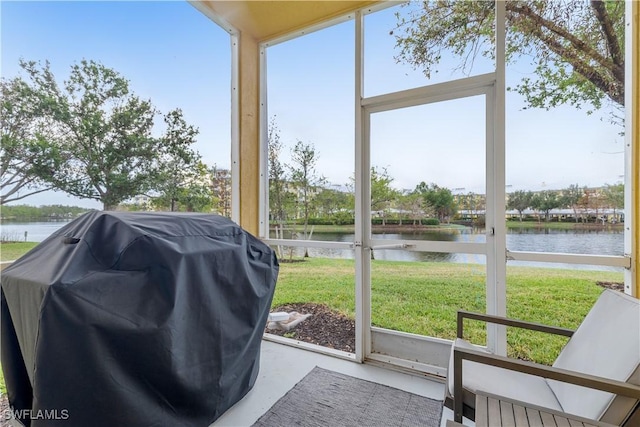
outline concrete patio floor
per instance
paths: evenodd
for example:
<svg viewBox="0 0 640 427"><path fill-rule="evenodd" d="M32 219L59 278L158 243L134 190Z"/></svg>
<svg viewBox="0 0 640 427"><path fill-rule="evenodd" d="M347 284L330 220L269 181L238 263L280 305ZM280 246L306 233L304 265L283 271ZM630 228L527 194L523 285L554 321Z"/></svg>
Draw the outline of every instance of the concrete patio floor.
<svg viewBox="0 0 640 427"><path fill-rule="evenodd" d="M339 358L264 340L262 344L260 373L253 389L240 401L213 423L211 427L237 427L250 426L278 400L316 366L400 389L423 396L439 400L443 400L444 390L444 384L430 379L394 370L368 364L361 364ZM440 425L444 427L447 419L453 419L453 412L445 407ZM473 422L466 420L463 424L473 426Z"/></svg>

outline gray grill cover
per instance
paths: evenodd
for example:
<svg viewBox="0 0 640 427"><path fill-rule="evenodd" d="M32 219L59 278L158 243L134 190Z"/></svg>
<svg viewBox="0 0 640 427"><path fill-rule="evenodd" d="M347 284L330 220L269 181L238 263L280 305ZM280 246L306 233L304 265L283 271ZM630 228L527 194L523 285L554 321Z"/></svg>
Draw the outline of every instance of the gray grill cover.
<svg viewBox="0 0 640 427"><path fill-rule="evenodd" d="M247 393L255 383L259 368L260 345L278 274L278 261L270 248L229 220L215 215L193 214L91 212L68 224L2 272L2 338L1 359L10 402L16 411L31 415L22 421L35 426L207 426Z"/></svg>

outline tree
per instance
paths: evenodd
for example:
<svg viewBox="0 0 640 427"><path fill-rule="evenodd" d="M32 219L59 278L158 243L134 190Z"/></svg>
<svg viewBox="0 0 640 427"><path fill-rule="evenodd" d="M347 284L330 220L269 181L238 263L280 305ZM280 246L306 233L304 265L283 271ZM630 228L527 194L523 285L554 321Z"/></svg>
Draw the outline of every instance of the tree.
<svg viewBox="0 0 640 427"><path fill-rule="evenodd" d="M186 184L178 198L179 206L180 210L191 212L211 212L214 207L218 202L218 198L214 195L209 182L210 175L206 166L203 162L198 162L195 172L191 181Z"/></svg>
<svg viewBox="0 0 640 427"><path fill-rule="evenodd" d="M136 195L146 193L154 188L163 175L162 157L166 151L163 139L153 137L152 132L158 113L150 101L141 99L130 92L128 80L112 69L94 61L83 60L78 64L72 65L69 78L59 87L47 61L44 65L38 63L21 61L20 65L26 72L30 80L28 94L34 99L43 117L50 121L55 134L50 137L60 146L61 158L60 166L49 175L38 176L43 180L52 184L55 188L77 197L101 201L105 210L112 209L121 202Z"/></svg>
<svg viewBox="0 0 640 427"><path fill-rule="evenodd" d="M474 193L472 190L467 193L460 193L453 196L458 218L463 220L474 221L478 220L478 212L484 209L484 195ZM456 190L464 190L464 188L459 188Z"/></svg>
<svg viewBox="0 0 640 427"><path fill-rule="evenodd" d="M618 107L624 106L624 2L620 1L505 1L507 30L506 51L508 63L524 56L534 58L537 78L524 77L514 89L523 96L529 106L549 109L565 103L579 108L588 103L598 109L608 100ZM430 77L446 49L461 59L460 69L469 70L478 54L488 57L494 57L494 1L450 1L423 1L420 8L403 17L397 14L396 45L401 49L396 59L410 64L416 68L422 68L426 77Z"/></svg>
<svg viewBox="0 0 640 427"><path fill-rule="evenodd" d="M49 175L58 168L60 160L60 151L54 142L47 137L50 128L47 122L40 118L37 105L30 97L27 83L18 77L10 80L0 79L0 206L54 188L38 177Z"/></svg>
<svg viewBox="0 0 640 427"><path fill-rule="evenodd" d="M209 184L206 166L202 164L200 154L190 148L196 141L197 129L187 124L180 109L176 109L168 113L164 119L166 126L165 134L161 137L160 151L158 161L160 165L158 183L153 187L160 194L154 198L156 206L167 207L169 211L185 210L190 211L203 209L211 205L212 194Z"/></svg>
<svg viewBox="0 0 640 427"><path fill-rule="evenodd" d="M273 116L269 123L268 136L268 157L269 179L269 197L270 217L282 227L286 218L285 211L286 171L280 160L280 156L282 148L282 143L280 139L280 130Z"/></svg>
<svg viewBox="0 0 640 427"><path fill-rule="evenodd" d="M571 184L568 188L563 190L560 198L560 202L561 206L570 207L573 211L576 224L579 220L579 210L580 202L586 190L582 188L577 184Z"/></svg>
<svg viewBox="0 0 640 427"><path fill-rule="evenodd" d="M593 189L589 189L586 185L580 190L582 190L580 198L577 202L575 210L581 212L581 218L582 222L589 222L591 211L595 206L597 209L596 193Z"/></svg>
<svg viewBox="0 0 640 427"><path fill-rule="evenodd" d="M624 209L624 185L620 183L611 185L606 183L603 189L603 194L608 205L608 206L614 210L613 216L617 220L616 209Z"/></svg>
<svg viewBox="0 0 640 427"><path fill-rule="evenodd" d="M406 191L398 197L398 203L401 209L409 213L409 217L412 221L414 226L418 225L422 218L431 214L431 208L425 204L425 201L421 194L415 191Z"/></svg>
<svg viewBox="0 0 640 427"><path fill-rule="evenodd" d="M434 183L428 185L424 182L419 183L414 190L422 196L426 205L432 207L441 222L449 222L449 219L456 214L456 207L455 200L452 193L448 188L440 187Z"/></svg>
<svg viewBox="0 0 640 427"><path fill-rule="evenodd" d="M353 211L353 205L350 205L350 199L349 194L346 193L337 189L329 188L322 188L316 195L314 199L314 211L321 216L332 216L341 211Z"/></svg>
<svg viewBox="0 0 640 427"><path fill-rule="evenodd" d="M165 185L161 187L161 193L152 199L152 204L156 210L165 210L173 212L177 211L186 212L211 212L218 199L214 194L210 182L210 175L207 166L203 163L199 161L177 174L167 174L168 180Z"/></svg>
<svg viewBox="0 0 640 427"><path fill-rule="evenodd" d="M386 214L391 204L398 196L398 191L392 188L391 185L394 179L390 177L386 168L380 170L376 167L371 167L371 208L372 212L377 212L381 213L383 227L385 224Z"/></svg>
<svg viewBox="0 0 640 427"><path fill-rule="evenodd" d="M217 201L217 213L226 217L231 217L231 172L229 169L221 168L214 164L214 166L210 168L208 172L210 176L211 183L211 187L214 197Z"/></svg>
<svg viewBox="0 0 640 427"><path fill-rule="evenodd" d="M523 211L532 206L532 202L533 194L531 191L524 191L520 190L514 192L509 195L507 203L507 208L517 210L519 213L519 218L522 223L523 217Z"/></svg>
<svg viewBox="0 0 640 427"><path fill-rule="evenodd" d="M586 187L583 188L583 192L577 204L578 209L582 212L582 222L589 222L591 211L594 206L597 206L597 202L595 200L595 191Z"/></svg>
<svg viewBox="0 0 640 427"><path fill-rule="evenodd" d="M551 210L560 207L560 201L557 196L556 192L547 190L534 194L531 201L531 207L540 212L545 212L545 221L549 222L549 214Z"/></svg>
<svg viewBox="0 0 640 427"><path fill-rule="evenodd" d="M583 196L579 202L581 207L586 214L586 221L588 222L590 217L593 217L596 222L598 221L600 214L600 210L603 206L604 198L603 194L596 188L586 188L585 186Z"/></svg>
<svg viewBox="0 0 640 427"><path fill-rule="evenodd" d="M292 151L292 165L289 166L291 174L291 180L300 192L299 196L301 200L303 208L304 227L303 232L304 238L307 239L308 222L312 200L315 194L313 193L314 189L323 184L326 179L317 173L316 166L319 156L312 144L304 144L302 141L298 140ZM308 253L305 248L305 257L308 257Z"/></svg>

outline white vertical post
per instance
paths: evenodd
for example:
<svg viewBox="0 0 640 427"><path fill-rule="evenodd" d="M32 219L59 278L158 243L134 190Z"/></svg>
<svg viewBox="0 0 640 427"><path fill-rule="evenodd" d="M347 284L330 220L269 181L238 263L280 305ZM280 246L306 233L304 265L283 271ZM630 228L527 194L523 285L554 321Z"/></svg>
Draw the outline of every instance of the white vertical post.
<svg viewBox="0 0 640 427"><path fill-rule="evenodd" d="M640 218L640 187L640 152L640 142L638 142L638 99L633 95L638 93L639 63L637 51L640 47L637 37L638 29L633 26L637 24L637 16L634 22L634 13L638 14L638 3L631 1L627 1L625 7L625 133L624 202L625 211L624 220L624 254L631 257L631 268L624 270L624 293L640 298L640 286L637 282L640 273L637 271L640 246L640 238L638 229ZM635 75L634 72L634 64L636 64Z"/></svg>
<svg viewBox="0 0 640 427"><path fill-rule="evenodd" d="M269 200L268 155L268 119L267 96L267 70L266 47L260 44L259 52L260 56L259 65L260 85L259 90L260 116L259 124L260 128L259 131L260 157L259 162L260 172L259 195L260 199L259 204L259 236L263 238L269 238Z"/></svg>
<svg viewBox="0 0 640 427"><path fill-rule="evenodd" d="M231 219L238 224L240 223L240 177L239 165L240 149L239 134L240 132L239 125L239 36L238 32L231 33L231 172Z"/></svg>
<svg viewBox="0 0 640 427"><path fill-rule="evenodd" d="M368 141L366 137L367 121L361 102L363 95L364 19L362 12L358 10L355 15L355 91L354 96L355 118L355 237L355 287L356 323L355 327L356 339L356 360L362 362L370 352L371 348L370 341L370 257L365 244L369 239L367 233L370 215L368 205L368 187L366 178L368 170L365 166L369 163Z"/></svg>
<svg viewBox="0 0 640 427"><path fill-rule="evenodd" d="M492 213L487 218L487 284L486 289L487 313L506 316L506 246L505 199L505 112L506 84L505 80L506 70L505 45L506 33L506 13L504 1L496 0L495 5L496 32L495 39L496 80L493 94L487 97L487 109L492 123L488 124L491 130L487 132L488 139L487 154L487 212ZM494 353L506 356L506 327L499 325L487 325L487 346Z"/></svg>

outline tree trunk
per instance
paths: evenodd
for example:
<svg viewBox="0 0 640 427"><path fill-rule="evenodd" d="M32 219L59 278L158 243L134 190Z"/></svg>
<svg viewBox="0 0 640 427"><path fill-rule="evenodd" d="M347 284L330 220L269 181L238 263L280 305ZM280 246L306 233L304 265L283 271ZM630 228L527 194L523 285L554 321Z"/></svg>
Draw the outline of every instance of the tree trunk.
<svg viewBox="0 0 640 427"><path fill-rule="evenodd" d="M308 225L306 215L305 217L304 227L303 236L304 240L307 240L307 231ZM308 258L309 256L308 252L308 248L305 247L304 250L304 258Z"/></svg>

